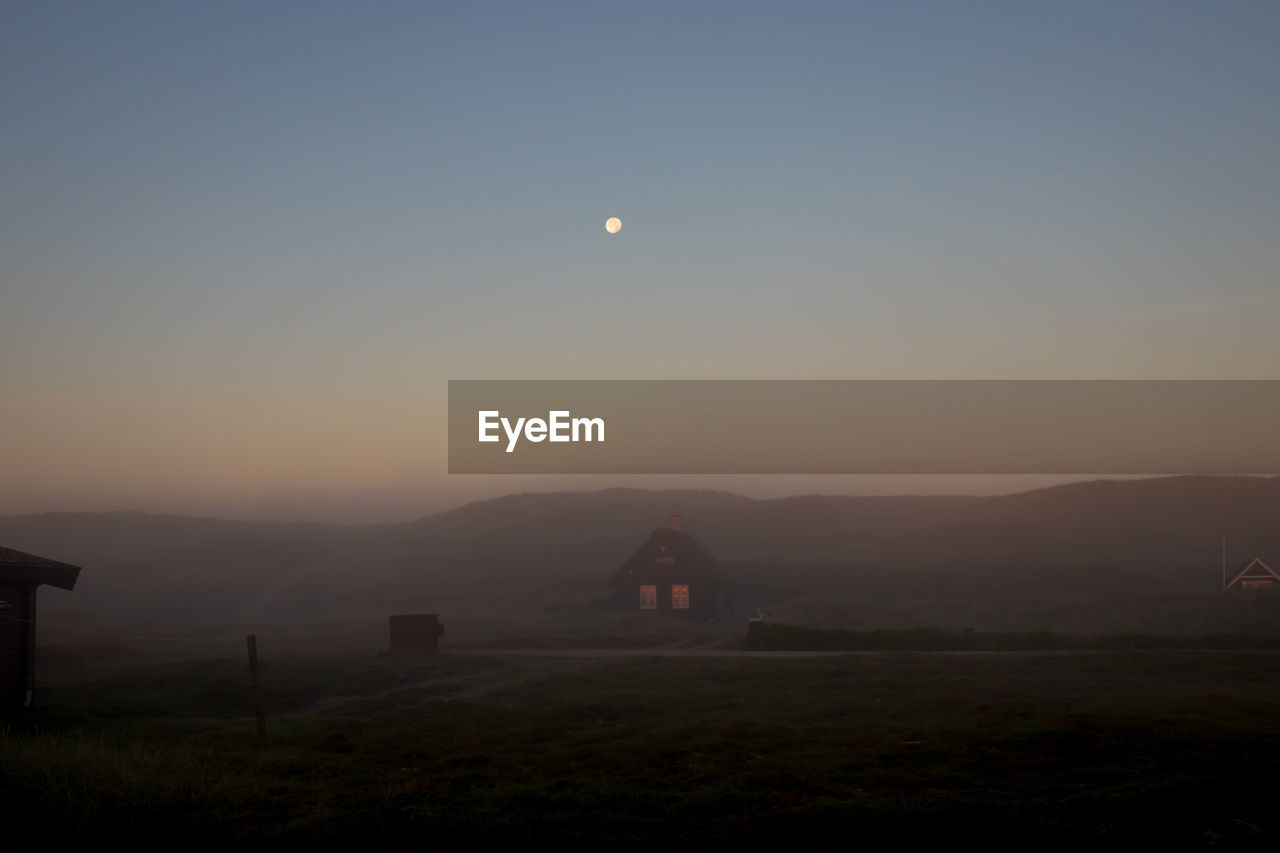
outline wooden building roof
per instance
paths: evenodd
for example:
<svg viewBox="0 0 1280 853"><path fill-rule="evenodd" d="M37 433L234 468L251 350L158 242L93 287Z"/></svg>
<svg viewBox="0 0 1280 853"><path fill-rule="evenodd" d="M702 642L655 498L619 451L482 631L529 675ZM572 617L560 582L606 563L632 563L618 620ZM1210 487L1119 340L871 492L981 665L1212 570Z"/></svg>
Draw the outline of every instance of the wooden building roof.
<svg viewBox="0 0 1280 853"><path fill-rule="evenodd" d="M0 581L12 582L25 585L33 585L46 584L67 590L72 590L81 571L80 567L0 546Z"/></svg>

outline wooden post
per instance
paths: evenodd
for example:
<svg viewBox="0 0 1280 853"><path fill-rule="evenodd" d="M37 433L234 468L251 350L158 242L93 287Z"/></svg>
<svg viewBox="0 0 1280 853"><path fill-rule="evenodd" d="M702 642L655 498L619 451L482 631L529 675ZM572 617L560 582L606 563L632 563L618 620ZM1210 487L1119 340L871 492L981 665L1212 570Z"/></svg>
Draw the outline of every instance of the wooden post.
<svg viewBox="0 0 1280 853"><path fill-rule="evenodd" d="M265 740L265 716L262 701L259 666L256 642L256 635L250 635L246 636L254 701L257 733L260 746Z"/></svg>

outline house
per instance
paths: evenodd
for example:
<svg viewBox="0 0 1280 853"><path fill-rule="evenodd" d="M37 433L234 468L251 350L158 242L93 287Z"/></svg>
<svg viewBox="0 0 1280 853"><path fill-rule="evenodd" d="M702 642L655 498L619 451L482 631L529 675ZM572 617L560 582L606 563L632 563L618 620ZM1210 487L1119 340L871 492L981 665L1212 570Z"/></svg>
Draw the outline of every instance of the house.
<svg viewBox="0 0 1280 853"><path fill-rule="evenodd" d="M36 616L36 588L43 583L72 591L80 571L79 567L22 552L0 547L0 709L30 705L34 684Z"/></svg>
<svg viewBox="0 0 1280 853"><path fill-rule="evenodd" d="M711 619L719 617L728 608L727 591L717 562L714 557L684 530L683 515L670 515L667 526L654 529L644 544L611 575L610 583L616 590L609 603L615 608Z"/></svg>
<svg viewBox="0 0 1280 853"><path fill-rule="evenodd" d="M1258 557L1249 562L1238 567L1230 576L1230 581L1226 580L1228 576L1224 573L1224 590L1234 587L1247 588L1269 587L1275 585L1280 585L1280 576Z"/></svg>

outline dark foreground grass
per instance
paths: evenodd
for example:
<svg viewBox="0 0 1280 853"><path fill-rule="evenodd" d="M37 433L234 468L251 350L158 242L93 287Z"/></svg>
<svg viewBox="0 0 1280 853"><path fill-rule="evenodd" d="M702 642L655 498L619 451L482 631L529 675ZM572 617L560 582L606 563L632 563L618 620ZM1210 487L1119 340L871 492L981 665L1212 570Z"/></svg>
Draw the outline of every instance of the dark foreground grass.
<svg viewBox="0 0 1280 853"><path fill-rule="evenodd" d="M1164 651L1078 654L907 654L788 657L637 656L620 659L448 656L411 666L383 658L274 661L268 671L269 737L257 747L251 717L229 711L247 701L247 686L231 660L119 669L106 679L51 683L42 707L9 720L0 739L0 799L9 815L6 845L31 850L70 841L126 841L133 849L306 846L399 850L472 849L487 843L633 847L658 843L678 849L903 847L923 842L960 850L1029 848L1274 849L1278 832L1273 778L1280 759L1280 654Z"/></svg>

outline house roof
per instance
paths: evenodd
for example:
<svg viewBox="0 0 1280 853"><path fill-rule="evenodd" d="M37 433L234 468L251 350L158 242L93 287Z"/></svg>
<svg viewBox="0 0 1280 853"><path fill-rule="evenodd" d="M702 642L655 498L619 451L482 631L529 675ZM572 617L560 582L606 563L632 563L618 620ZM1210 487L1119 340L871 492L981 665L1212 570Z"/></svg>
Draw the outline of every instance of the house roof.
<svg viewBox="0 0 1280 853"><path fill-rule="evenodd" d="M0 546L0 581L14 582L25 585L47 584L67 590L72 590L81 571L80 567Z"/></svg>
<svg viewBox="0 0 1280 853"><path fill-rule="evenodd" d="M717 561L695 538L684 532L666 527L660 527L653 530L644 544L625 562L615 570L610 579L610 584L619 585L627 584L633 572L665 565L669 561L673 569L692 570L714 576L718 571Z"/></svg>
<svg viewBox="0 0 1280 853"><path fill-rule="evenodd" d="M1267 579L1280 583L1280 576L1259 558L1255 557L1250 561L1237 567L1233 572L1230 580L1224 588L1229 588L1242 580Z"/></svg>

